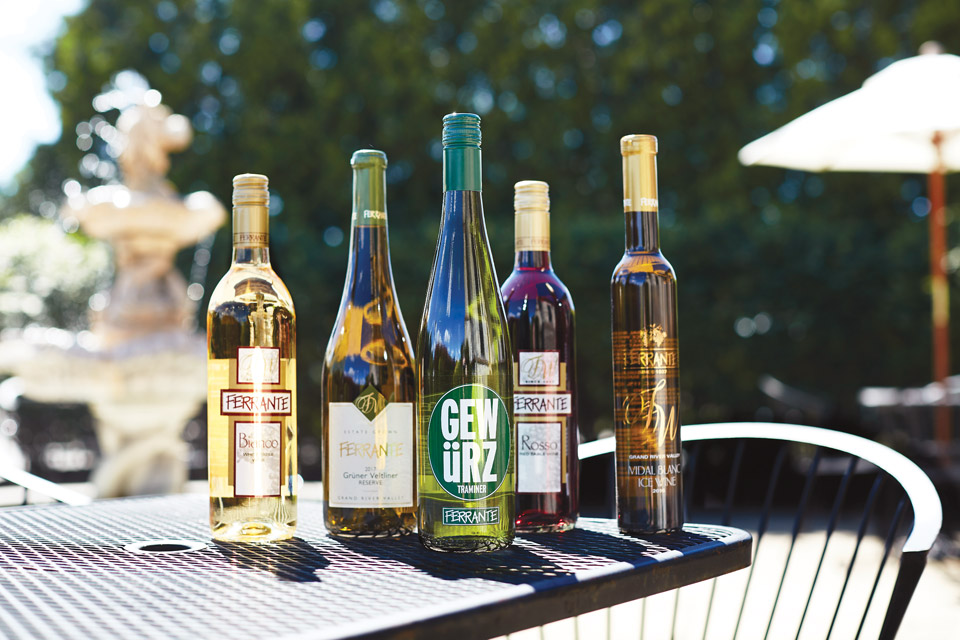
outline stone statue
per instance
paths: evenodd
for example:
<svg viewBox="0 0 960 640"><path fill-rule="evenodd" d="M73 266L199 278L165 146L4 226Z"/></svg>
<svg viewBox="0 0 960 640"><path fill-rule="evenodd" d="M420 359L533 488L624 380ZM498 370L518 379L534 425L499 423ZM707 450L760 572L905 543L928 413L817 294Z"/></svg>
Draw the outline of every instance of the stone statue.
<svg viewBox="0 0 960 640"><path fill-rule="evenodd" d="M67 200L60 216L74 216L87 235L108 242L115 252L115 278L106 308L90 317L96 346L61 346L6 341L0 348L0 370L9 370L21 380L23 395L39 401L88 403L97 422L97 435L103 459L92 477L100 497L179 491L187 478L186 445L180 436L184 427L206 400L206 338L195 330L195 303L188 298L184 277L173 267L176 253L215 231L227 219L224 207L208 192L197 192L181 198L165 177L170 166L169 153L186 148L193 137L189 121L159 103L159 93L140 91L141 98L123 108L117 122L122 183L99 186ZM151 93L154 100L141 99Z"/></svg>

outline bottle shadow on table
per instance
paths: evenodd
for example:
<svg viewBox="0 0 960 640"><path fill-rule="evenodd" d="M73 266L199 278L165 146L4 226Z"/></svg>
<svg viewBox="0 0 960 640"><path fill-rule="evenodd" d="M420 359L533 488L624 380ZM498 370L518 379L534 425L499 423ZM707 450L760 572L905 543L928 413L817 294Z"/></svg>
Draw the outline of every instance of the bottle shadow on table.
<svg viewBox="0 0 960 640"><path fill-rule="evenodd" d="M565 569L549 559L530 551L526 546L517 544L500 551L480 553L445 553L433 551L423 548L415 534L401 538L388 540L352 539L339 539L343 545L358 554L394 563L398 562L408 565L413 569L442 580L454 581L474 579L490 580L511 584L527 584L536 588L539 580L551 580L552 586L556 586L558 578L576 581L573 572Z"/></svg>
<svg viewBox="0 0 960 640"><path fill-rule="evenodd" d="M215 541L211 547L225 560L232 565L240 568L264 571L274 574L279 580L289 582L321 582L321 577L319 572L331 563L317 548L299 537L288 540L276 542L266 545L256 545Z"/></svg>
<svg viewBox="0 0 960 640"><path fill-rule="evenodd" d="M538 589L538 582L549 580L551 588L568 581L574 582L576 571L599 568L615 562L623 562L638 566L656 561L651 557L666 552L713 541L712 538L687 531L677 533L630 537L577 528L563 533L526 534L507 549L486 553L459 554L434 552L423 548L415 534L393 539L367 539L327 538L362 559L363 570L370 570L368 558L383 561L384 570L396 563L408 565L412 569L442 580L454 581L473 579L491 580L509 584L526 584ZM234 567L268 572L285 582L322 582L323 570L331 564L330 557L341 555L324 544L315 546L300 537L267 545L256 545L216 542L211 547L224 560Z"/></svg>
<svg viewBox="0 0 960 640"><path fill-rule="evenodd" d="M571 531L558 533L523 534L523 543L531 543L543 553L575 571L596 568L615 562L623 562L638 566L656 562L655 556L671 551L680 551L693 546L714 542L714 538L689 531L670 533L626 535L621 533L616 535L582 528L578 528Z"/></svg>
<svg viewBox="0 0 960 640"><path fill-rule="evenodd" d="M427 550L420 544L416 534L397 539L338 539L345 547L362 556L406 564L414 569L443 580L485 579L512 584L527 584L537 588L538 581L549 580L551 588L559 585L558 581L576 581L575 572L583 570L602 567L617 562L624 562L639 566L656 561L651 557L663 553L713 541L712 538L687 531L670 534L659 534L642 537L629 537L582 529L562 533L529 534L517 539L511 547L497 552L463 554L443 553Z"/></svg>

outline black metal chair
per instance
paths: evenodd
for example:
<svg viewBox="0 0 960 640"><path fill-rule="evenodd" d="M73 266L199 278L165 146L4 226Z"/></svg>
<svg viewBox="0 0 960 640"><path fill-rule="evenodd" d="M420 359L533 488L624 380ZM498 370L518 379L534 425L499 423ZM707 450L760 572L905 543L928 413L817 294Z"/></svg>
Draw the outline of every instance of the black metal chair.
<svg viewBox="0 0 960 640"><path fill-rule="evenodd" d="M860 619L855 638L861 637L868 614L883 616L879 639L894 639L926 563L927 556L940 530L942 518L941 502L931 481L915 463L884 445L850 434L813 427L774 423L722 423L683 426L684 458L684 502L688 520L738 526L752 531L755 541L752 564L737 604L721 604L728 619L739 606L730 637L761 637L758 630L745 632L744 621L766 620L762 637L798 637L806 622L808 638L811 619L826 627L826 615L831 620L824 637L838 636L837 617L843 604L845 622L856 605ZM781 599L797 540L822 504L822 517L815 530L825 534L804 608L794 632L785 633L781 624L771 636L771 627ZM780 577L771 605L755 606L758 599L770 600L772 588L750 599L753 581L759 561L767 561L759 550L774 521L782 524L786 515L788 520L789 547L782 568L772 568ZM883 539L883 554L860 614L857 601L863 599L862 592L852 597L851 574L867 533L875 533ZM829 592L837 586L818 582L832 537L841 528L855 535L855 544L845 568L845 578L835 598ZM887 600L880 580L896 542L908 522L912 524L900 549L895 582ZM716 584L713 580L705 605L701 637L720 637L711 627L711 617L717 617ZM614 452L613 437L580 445L581 460ZM690 617L689 603L676 594L670 614L657 607L656 616L672 615L671 634L677 634L677 619ZM607 501L611 508L615 501L610 494ZM817 591L816 606L810 607ZM825 605L825 597L836 603ZM799 567L808 572L812 565Z"/></svg>

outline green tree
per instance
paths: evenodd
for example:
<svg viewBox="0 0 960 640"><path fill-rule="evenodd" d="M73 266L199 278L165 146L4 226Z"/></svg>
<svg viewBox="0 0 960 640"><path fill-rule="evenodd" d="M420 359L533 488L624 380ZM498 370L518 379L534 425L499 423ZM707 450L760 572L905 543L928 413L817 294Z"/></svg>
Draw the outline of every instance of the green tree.
<svg viewBox="0 0 960 640"><path fill-rule="evenodd" d="M960 4L882 1L863 6L843 0L712 2L598 0L464 3L435 0L360 2L166 0L156 3L94 0L71 20L47 62L54 79L67 81L56 93L66 133L57 144L39 150L10 209L30 207L29 199L59 199L62 180L76 176L82 155L70 132L91 114L90 100L122 68L141 72L174 110L191 118L197 133L192 148L175 157L171 176L182 192L204 187L228 202L232 175L246 171L266 173L283 207L273 221L274 260L298 303L303 388L316 385L346 266L350 189L349 153L360 147L377 147L389 153L389 200L394 268L401 305L413 333L420 316L440 210L440 117L451 110L475 111L483 117L487 221L501 280L511 268L513 181L542 178L551 184L555 267L571 289L578 308L583 426L587 436L611 425L609 277L623 247L618 139L625 133L649 132L660 136L661 236L665 253L678 271L684 421L750 416L763 401L756 382L765 373L829 397L850 411L860 386L921 384L929 380L929 302L923 287L927 267L926 240L921 177L884 175L812 175L773 169L744 169L735 159L738 147L830 99L852 90L887 61L914 54L923 40L940 39L950 51L960 51ZM229 236L224 229L215 240L208 289L229 262ZM319 430L316 394L304 393L304 427Z"/></svg>

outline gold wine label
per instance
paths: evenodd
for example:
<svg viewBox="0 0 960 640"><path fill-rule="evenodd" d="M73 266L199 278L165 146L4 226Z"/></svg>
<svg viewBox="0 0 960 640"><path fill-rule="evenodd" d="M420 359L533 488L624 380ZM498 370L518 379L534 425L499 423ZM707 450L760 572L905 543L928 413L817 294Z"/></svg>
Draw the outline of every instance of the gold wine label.
<svg viewBox="0 0 960 640"><path fill-rule="evenodd" d="M354 400L354 404L367 420L372 421L387 406L387 400L372 384L368 384L364 391Z"/></svg>
<svg viewBox="0 0 960 640"><path fill-rule="evenodd" d="M515 184L515 196L514 200L515 214L515 251L550 251L549 206L549 189L547 183L540 181L520 181Z"/></svg>
<svg viewBox="0 0 960 640"><path fill-rule="evenodd" d="M676 338L669 338L661 325L650 325L647 329L613 332L615 411L615 422L629 433L629 439L635 447L653 453L676 448L679 431L679 391L678 342Z"/></svg>
<svg viewBox="0 0 960 640"><path fill-rule="evenodd" d="M623 203L625 212L643 211L658 212L657 175L656 161L657 149L657 140L653 135L628 135L621 139L624 196Z"/></svg>

